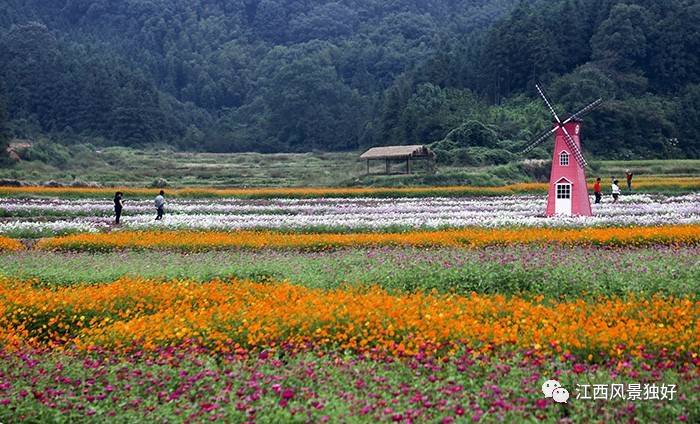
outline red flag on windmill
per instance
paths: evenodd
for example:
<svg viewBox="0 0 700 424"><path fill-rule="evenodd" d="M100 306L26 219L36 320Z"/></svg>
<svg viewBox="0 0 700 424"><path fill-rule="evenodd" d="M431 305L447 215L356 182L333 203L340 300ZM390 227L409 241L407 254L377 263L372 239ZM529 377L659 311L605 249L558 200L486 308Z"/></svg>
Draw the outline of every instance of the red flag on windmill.
<svg viewBox="0 0 700 424"><path fill-rule="evenodd" d="M540 86L536 85L537 90L549 109L554 118L553 127L530 142L522 153L528 152L540 144L554 133L555 141L549 186L546 216L558 215L573 216L591 216L592 214L584 169L587 163L581 151L580 136L581 118L602 103L602 99L598 99L572 115L562 122Z"/></svg>

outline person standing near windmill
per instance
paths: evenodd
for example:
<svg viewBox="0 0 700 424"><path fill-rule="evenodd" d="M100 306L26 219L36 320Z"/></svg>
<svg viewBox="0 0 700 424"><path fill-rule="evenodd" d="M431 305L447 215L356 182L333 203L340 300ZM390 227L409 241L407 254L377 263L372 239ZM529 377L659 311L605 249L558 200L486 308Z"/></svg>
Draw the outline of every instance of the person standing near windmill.
<svg viewBox="0 0 700 424"><path fill-rule="evenodd" d="M625 171L627 186L628 191L631 192L632 190L632 180L633 176L632 172L628 169Z"/></svg>
<svg viewBox="0 0 700 424"><path fill-rule="evenodd" d="M620 182L616 179L614 179L612 183L612 192L613 202L611 203L617 203L620 193L620 188L618 184Z"/></svg>
<svg viewBox="0 0 700 424"><path fill-rule="evenodd" d="M599 204L601 200L602 196L601 189L601 178L597 177L595 182L593 188L595 199L595 204Z"/></svg>

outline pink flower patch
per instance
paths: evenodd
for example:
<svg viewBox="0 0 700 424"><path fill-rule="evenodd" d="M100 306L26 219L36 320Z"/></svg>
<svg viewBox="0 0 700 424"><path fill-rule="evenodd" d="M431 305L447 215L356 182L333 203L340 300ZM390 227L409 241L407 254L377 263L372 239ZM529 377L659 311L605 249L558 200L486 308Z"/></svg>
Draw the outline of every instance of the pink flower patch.
<svg viewBox="0 0 700 424"><path fill-rule="evenodd" d="M282 395L281 395L283 399L288 400L292 399L294 397L295 393L292 389L287 388L282 391Z"/></svg>

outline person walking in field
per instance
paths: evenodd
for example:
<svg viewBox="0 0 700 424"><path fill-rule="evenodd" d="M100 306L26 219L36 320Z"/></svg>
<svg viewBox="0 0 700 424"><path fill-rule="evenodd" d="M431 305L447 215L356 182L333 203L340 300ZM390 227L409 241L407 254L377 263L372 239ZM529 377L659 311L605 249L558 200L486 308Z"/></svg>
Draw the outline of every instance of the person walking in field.
<svg viewBox="0 0 700 424"><path fill-rule="evenodd" d="M632 187L632 181L633 175L628 168L625 172L626 176L627 188L631 193Z"/></svg>
<svg viewBox="0 0 700 424"><path fill-rule="evenodd" d="M612 184L612 192L613 202L611 203L617 203L619 198L620 192L620 188L618 184L619 180L615 179Z"/></svg>
<svg viewBox="0 0 700 424"><path fill-rule="evenodd" d="M115 224L118 225L120 224L120 219L123 207L123 203L122 199L123 193L121 192L116 192L115 195L114 200L115 220Z"/></svg>
<svg viewBox="0 0 700 424"><path fill-rule="evenodd" d="M598 177L595 182L593 188L594 195L595 197L595 204L599 204L601 200L602 196L601 189L601 179L602 178Z"/></svg>
<svg viewBox="0 0 700 424"><path fill-rule="evenodd" d="M165 200L164 195L164 191L160 190L159 194L155 199L155 206L157 210L157 216L154 220L162 220L164 211Z"/></svg>

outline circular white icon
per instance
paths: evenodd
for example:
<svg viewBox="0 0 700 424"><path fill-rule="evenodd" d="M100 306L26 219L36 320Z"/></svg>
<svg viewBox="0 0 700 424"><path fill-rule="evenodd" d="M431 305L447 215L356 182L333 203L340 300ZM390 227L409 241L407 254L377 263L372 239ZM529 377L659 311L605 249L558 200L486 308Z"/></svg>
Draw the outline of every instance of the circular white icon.
<svg viewBox="0 0 700 424"><path fill-rule="evenodd" d="M578 136L580 129L580 125L577 124L575 128L575 134L577 134Z"/></svg>

